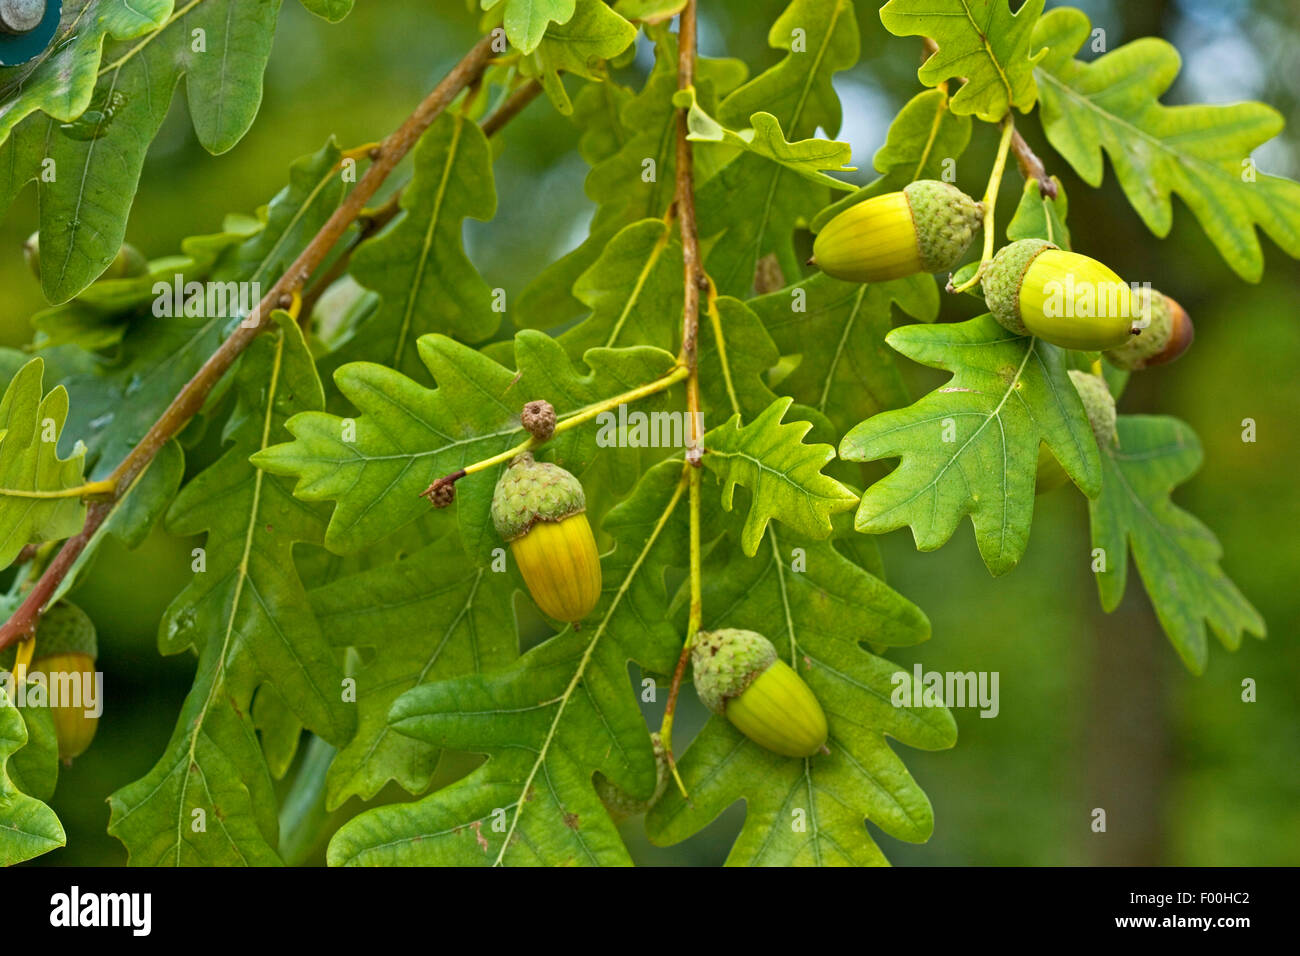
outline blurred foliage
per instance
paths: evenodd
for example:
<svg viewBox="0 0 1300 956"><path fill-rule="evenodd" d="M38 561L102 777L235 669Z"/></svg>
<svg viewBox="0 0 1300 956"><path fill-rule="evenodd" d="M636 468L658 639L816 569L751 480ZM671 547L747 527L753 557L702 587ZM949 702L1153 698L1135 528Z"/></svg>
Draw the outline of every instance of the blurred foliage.
<svg viewBox="0 0 1300 956"><path fill-rule="evenodd" d="M1101 252L1120 275L1150 282L1179 299L1196 320L1197 343L1180 362L1133 377L1119 410L1178 415L1194 427L1205 445L1205 467L1174 498L1207 521L1225 546L1224 566L1268 621L1270 638L1211 655L1207 674L1195 679L1181 668L1136 584L1113 616L1101 613L1089 570L1086 504L1066 488L1040 498L1027 554L1016 570L994 581L985 570L965 527L938 553L918 554L906 530L880 539L890 583L929 613L935 635L927 645L890 654L905 666L922 659L929 670L998 671L1002 709L995 720L959 708L957 748L939 753L909 752L910 769L933 802L937 831L925 846L885 840L890 858L902 865L1138 863L1228 865L1300 863L1300 592L1300 546L1292 530L1300 526L1300 446L1292 437L1300 396L1300 330L1295 307L1300 267L1267 242L1264 280L1250 287L1234 276L1179 202L1170 239L1153 239L1123 197L1108 166L1103 187L1092 191L1051 155L1033 118L1022 124L1026 136L1069 190L1074 248ZM242 142L219 158L203 151L178 103L150 152L126 238L151 257L170 253L184 236L218 228L225 212L250 211L281 187L289 162L335 134L347 146L375 139L394 126L475 37L475 20L462 3L386 0L359 4L344 25L333 28L290 3L284 7L258 120ZM188 581L191 540L156 535L133 553L111 541L75 599L97 620L109 702L94 747L63 774L53 804L68 831L68 847L43 858L46 864L119 865L126 852L107 832L107 794L145 773L164 745L190 682L192 662L156 653L157 625L167 603ZM1261 170L1300 175L1300 22L1293 0L1079 0L1111 48L1142 35L1162 35L1180 47L1185 69L1166 102L1262 100L1283 111L1288 131L1258 155ZM571 128L542 98L510 125L496 170L500 209L493 222L466 224L467 251L486 279L514 300L529 278L579 241L591 211ZM916 92L917 43L887 36L870 2L858 3L864 61L835 80L846 110L839 138L851 142L862 183L892 115ZM20 249L36 220L35 191L28 188L0 224L0 345L23 345L43 300ZM743 57L758 71L776 59L765 35L785 0L710 0L701 12L700 52ZM669 850L647 845L638 820L623 827L635 858L650 864L717 864L723 859L743 817L736 806L695 838ZM959 185L978 193L995 147L995 130L980 127L958 170ZM678 723L682 737L695 733L706 715L688 693ZM215 435L190 454L191 475L213 459ZM474 761L450 756L439 770L439 780L460 777ZM945 321L974 315L978 303L945 300ZM914 394L934 386L935 372L911 368ZM998 220L1009 218L1020 189L1007 186ZM1107 808L1107 833L1091 832L1092 809ZM335 825L361 808L355 798L331 817ZM1245 418L1257 422L1258 441L1241 441ZM1247 677L1257 683L1257 703L1240 700ZM646 72L650 52L643 48L628 74ZM391 787L375 801L406 799Z"/></svg>

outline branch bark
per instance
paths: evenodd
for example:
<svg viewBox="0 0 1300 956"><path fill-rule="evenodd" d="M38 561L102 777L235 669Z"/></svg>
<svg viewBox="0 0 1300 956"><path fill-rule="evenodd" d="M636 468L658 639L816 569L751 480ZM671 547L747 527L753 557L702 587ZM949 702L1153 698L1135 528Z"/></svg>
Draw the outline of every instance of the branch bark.
<svg viewBox="0 0 1300 956"><path fill-rule="evenodd" d="M682 240L684 267L684 289L682 358L690 373L687 384L688 415L690 431L686 453L686 462L695 467L700 467L702 456L702 420L699 391L697 358L700 292L708 285L700 254L694 195L693 156L688 127L687 109L677 110L676 127L675 212ZM693 89L696 54L696 0L688 0L679 17L678 90Z"/></svg>
<svg viewBox="0 0 1300 956"><path fill-rule="evenodd" d="M272 310L288 306L383 183L424 132L463 89L479 79L492 55L492 36L485 36L458 62L400 126L372 152L372 166L240 327L209 357L145 435L109 476L115 487L111 498L90 503L83 529L65 543L21 605L0 629L0 650L33 632L46 605L76 560L135 480L159 452L201 409L210 391L265 326Z"/></svg>
<svg viewBox="0 0 1300 956"><path fill-rule="evenodd" d="M1012 137L1011 148L1016 157L1018 169L1025 180L1035 179L1039 184L1040 195L1045 198L1055 199L1059 193L1055 182L1047 171L1042 161L1033 151L1017 130Z"/></svg>
<svg viewBox="0 0 1300 956"><path fill-rule="evenodd" d="M691 596L686 637L674 672L660 732L671 774L688 803L690 799L678 770L672 744L672 731L677 701L688 658L702 619L701 579L702 575L699 541L700 507L700 469L703 453L703 418L700 398L698 368L698 345L700 294L710 285L701 260L695 207L692 147L688 137L687 109L680 108L676 117L676 154L674 210L679 226L683 250L684 274L683 327L681 361L687 368L688 435L685 456L685 469L690 495L690 586ZM693 89L696 59L696 0L688 0L679 17L678 90Z"/></svg>
<svg viewBox="0 0 1300 956"><path fill-rule="evenodd" d="M343 250L328 270L303 297L301 322L306 329L315 304L328 288L348 270L352 254L361 244L381 231L401 212L400 201L403 187L396 190L379 208L360 214L356 223L361 227L347 248ZM542 92L540 81L530 80L519 88L492 113L483 119L481 126L483 133L490 138L499 132Z"/></svg>

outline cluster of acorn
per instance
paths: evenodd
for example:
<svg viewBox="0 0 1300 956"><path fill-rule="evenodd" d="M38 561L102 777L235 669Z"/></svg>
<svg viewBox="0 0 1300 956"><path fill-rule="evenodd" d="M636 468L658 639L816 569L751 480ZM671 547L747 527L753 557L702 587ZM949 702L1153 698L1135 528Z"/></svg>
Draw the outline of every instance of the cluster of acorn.
<svg viewBox="0 0 1300 956"><path fill-rule="evenodd" d="M1022 239L1003 246L979 274L986 305L1003 328L1021 335L1031 335L1066 349L1101 352L1115 367L1131 372L1170 362L1182 354L1193 341L1193 326L1187 313L1175 300L1159 292L1131 287L1103 263L1040 239ZM984 206L948 183L921 179L899 191L863 200L832 218L816 237L812 262L829 275L850 281L879 282L914 274L950 271L960 263L982 222ZM1113 398L1102 377L1073 369L1069 374L1078 392L1099 445L1114 444L1116 412ZM1062 485L1068 477L1045 447L1040 448L1037 489L1040 493ZM1062 293L1073 296L1076 289L1087 307L1062 308Z"/></svg>
<svg viewBox="0 0 1300 956"><path fill-rule="evenodd" d="M1067 349L1102 351L1115 366L1133 371L1173 360L1191 343L1192 327L1185 310L1165 295L1134 291L1102 263L1040 239L1012 242L997 253L980 276L986 302L999 323L1016 334L1030 334ZM528 590L540 609L554 619L577 624L595 607L602 589L600 562L580 481L569 471L523 452L509 463L496 485L491 511L496 530L510 546ZM857 282L879 282L915 274L949 271L959 263L981 225L983 206L949 184L924 179L895 192L858 203L830 220L815 240L813 263L831 276ZM721 714L750 739L776 754L805 758L825 749L828 730L825 714L808 685L761 634L739 628L700 632L691 650L697 696L713 712ZM1071 375L1099 441L1114 441L1115 405L1102 378L1073 370ZM1094 297L1093 307L1065 315L1048 306L1050 291L1068 284L1106 291ZM527 430L542 442L551 436L555 413L545 402L529 402L521 418ZM1066 479L1059 465L1044 448L1040 457L1039 491ZM434 484L429 498L441 506L450 502L449 485ZM621 798L611 789L606 802L613 807ZM662 768L662 743L655 744Z"/></svg>
<svg viewBox="0 0 1300 956"><path fill-rule="evenodd" d="M580 481L566 469L552 463L538 461L526 451L511 460L498 480L490 507L495 530L508 544L529 592L539 609L551 618L576 625L594 609L602 590L601 566ZM722 629L698 634L692 652L695 688L702 702L714 712L725 715L737 728L765 748L787 756L809 756L823 747L828 733L825 715L812 692L791 666L780 660L773 645L762 635L746 630ZM526 429L543 441L554 428L554 411L545 402L530 402L521 416Z"/></svg>

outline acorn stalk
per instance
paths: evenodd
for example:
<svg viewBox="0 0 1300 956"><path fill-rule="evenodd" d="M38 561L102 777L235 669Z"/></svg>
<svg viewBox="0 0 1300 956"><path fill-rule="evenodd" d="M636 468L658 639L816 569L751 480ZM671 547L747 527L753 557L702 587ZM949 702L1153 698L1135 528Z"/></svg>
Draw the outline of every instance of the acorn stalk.
<svg viewBox="0 0 1300 956"><path fill-rule="evenodd" d="M725 717L748 738L766 749L783 756L808 757L824 749L828 734L825 714L812 691L795 670L778 657L774 646L761 634L743 629L721 629L711 632L698 632L692 651L692 662L697 696L710 710Z"/></svg>
<svg viewBox="0 0 1300 956"><path fill-rule="evenodd" d="M880 195L855 204L832 218L815 238L812 263L832 277L861 282L879 282L915 274L949 271L960 262L982 222L983 206L949 184L932 180L919 180L899 191Z"/></svg>
<svg viewBox="0 0 1300 956"><path fill-rule="evenodd" d="M1081 350L1116 349L1141 332L1144 308L1129 285L1100 261L1064 250L1045 240L1024 239L1005 246L993 257L981 279L987 305L997 321L1010 331L1023 335L1032 335L1063 348Z"/></svg>
<svg viewBox="0 0 1300 956"><path fill-rule="evenodd" d="M585 510L585 496L580 482L569 472L554 464L536 461L527 451L510 461L496 486L490 511L498 533L508 542L531 596L544 614L563 622L578 623L593 609L601 593L601 568L595 540Z"/></svg>

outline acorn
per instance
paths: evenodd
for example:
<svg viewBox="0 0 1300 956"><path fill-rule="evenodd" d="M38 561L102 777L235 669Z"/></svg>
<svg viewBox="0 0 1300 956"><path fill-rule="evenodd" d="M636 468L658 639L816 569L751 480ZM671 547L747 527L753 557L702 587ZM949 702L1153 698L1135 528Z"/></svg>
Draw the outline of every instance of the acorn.
<svg viewBox="0 0 1300 956"><path fill-rule="evenodd" d="M610 781L602 774L598 772L594 775L594 780L596 791L614 822L621 822L630 817L646 813L663 795L669 779L669 772L666 749L658 732L650 734L656 764L657 779L655 790L648 800L636 800Z"/></svg>
<svg viewBox="0 0 1300 956"><path fill-rule="evenodd" d="M919 180L898 191L876 196L851 206L831 219L816 237L811 263L833 277L858 282L880 282L919 273L948 272L960 262L982 222L984 206L948 183L932 180Z"/></svg>
<svg viewBox="0 0 1300 956"><path fill-rule="evenodd" d="M778 657L775 647L762 634L742 629L721 629L711 632L698 632L692 652L695 687L700 700L713 712L724 716L748 738L766 749L783 756L808 757L824 749L828 733L826 717L813 692L793 668Z"/></svg>
<svg viewBox="0 0 1300 956"><path fill-rule="evenodd" d="M41 618L36 631L35 655L30 671L44 675L52 704L51 709L60 759L67 765L87 750L96 733L99 717L87 715L85 688L94 686L97 651L96 628L88 615L77 606L65 601L52 606ZM63 699L72 690L80 690L79 699L71 701ZM53 704L55 687L61 689L60 702Z"/></svg>
<svg viewBox="0 0 1300 956"><path fill-rule="evenodd" d="M1145 323L1140 335L1134 336L1118 348L1106 351L1105 356L1116 367L1131 371L1137 371L1173 361L1188 349L1194 339L1194 329L1188 313L1177 301L1155 290L1142 289L1136 294ZM1149 305L1150 313L1146 314Z"/></svg>
<svg viewBox="0 0 1300 956"><path fill-rule="evenodd" d="M1118 444L1116 403L1103 377L1089 373L1071 369L1068 374L1080 397L1090 425L1100 448L1112 447Z"/></svg>
<svg viewBox="0 0 1300 956"><path fill-rule="evenodd" d="M491 507L492 519L498 532L509 544L532 598L545 614L563 622L578 623L592 610L601 594L601 567L594 537L585 510L585 496L580 482L567 470L550 463L536 461L527 451L510 461L496 486Z"/></svg>
<svg viewBox="0 0 1300 956"><path fill-rule="evenodd" d="M990 262L981 280L986 303L997 321L1013 333L1035 336L1066 349L1099 350L1119 348L1141 332L1143 307L1128 284L1104 264L1092 258L1064 250L1042 239L1023 239L1003 247Z"/></svg>

